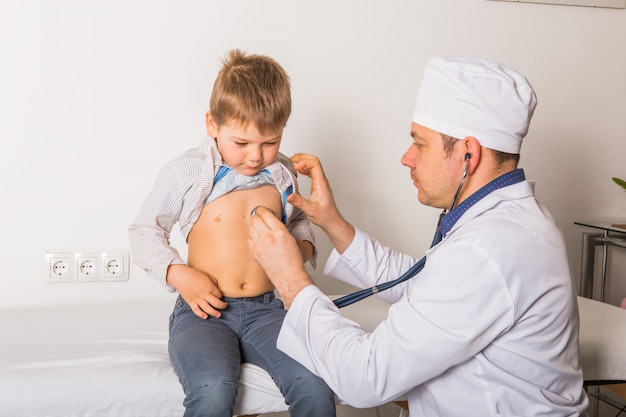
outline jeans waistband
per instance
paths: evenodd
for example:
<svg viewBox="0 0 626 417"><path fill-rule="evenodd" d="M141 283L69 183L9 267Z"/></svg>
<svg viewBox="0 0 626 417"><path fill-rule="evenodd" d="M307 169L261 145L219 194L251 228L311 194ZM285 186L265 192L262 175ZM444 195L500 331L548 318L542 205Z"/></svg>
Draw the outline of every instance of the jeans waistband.
<svg viewBox="0 0 626 417"><path fill-rule="evenodd" d="M268 303L272 301L275 297L274 291L270 291L265 293L258 296L250 297L222 297L223 300L227 302L240 301L247 301L263 303Z"/></svg>

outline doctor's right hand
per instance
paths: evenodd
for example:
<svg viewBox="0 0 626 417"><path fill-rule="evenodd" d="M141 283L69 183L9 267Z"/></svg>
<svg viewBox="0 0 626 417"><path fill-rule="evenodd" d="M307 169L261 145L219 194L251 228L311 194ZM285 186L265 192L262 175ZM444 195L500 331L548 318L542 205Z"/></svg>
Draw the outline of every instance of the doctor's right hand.
<svg viewBox="0 0 626 417"><path fill-rule="evenodd" d="M329 238L334 247L339 253L343 253L353 240L355 232L354 227L343 218L336 205L330 185L319 160L316 156L302 153L298 153L290 158L295 170L311 179L311 190L309 199L305 199L299 194L295 193L290 195L287 200L291 204L304 212L311 221L322 229Z"/></svg>
<svg viewBox="0 0 626 417"><path fill-rule="evenodd" d="M210 315L218 319L221 315L220 310L226 307L227 303L221 299L223 295L213 279L205 273L189 266L182 264L173 264L168 267L167 276L167 283L175 288L197 316L203 319L207 319Z"/></svg>
<svg viewBox="0 0 626 417"><path fill-rule="evenodd" d="M274 216L270 209L262 208L252 215L248 243L250 251L262 267L280 295L287 310L299 292L304 288L314 284L305 269L300 249L296 240L290 233L282 222Z"/></svg>

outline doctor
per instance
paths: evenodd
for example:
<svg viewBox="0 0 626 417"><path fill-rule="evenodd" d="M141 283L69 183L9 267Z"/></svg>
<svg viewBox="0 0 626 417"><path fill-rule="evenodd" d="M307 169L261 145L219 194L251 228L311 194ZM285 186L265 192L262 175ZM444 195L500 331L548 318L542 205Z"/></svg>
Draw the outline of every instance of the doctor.
<svg viewBox="0 0 626 417"><path fill-rule="evenodd" d="M316 287L304 269L297 245L283 225L268 210L260 209L252 216L249 245L285 302L288 311L278 341L278 347L324 379L339 396L355 407L374 407L406 394L411 416L479 417L494 416L584 416L588 401L583 389L578 347L578 310L564 242L548 211L536 201L531 184L525 179L523 170L517 168L521 145L537 102L535 94L525 77L505 65L469 56L436 57L426 64L411 125L412 142L401 161L410 171L420 203L447 211L439 226L444 239L427 251L425 267L417 276L377 295L393 304L386 319L371 333L365 333L357 324L343 317L337 307ZM365 288L395 279L418 260L389 249L348 223L339 212L318 158L300 153L292 158L297 170L312 179L310 199L292 194L290 202L304 211L327 235L334 247L324 273Z"/></svg>

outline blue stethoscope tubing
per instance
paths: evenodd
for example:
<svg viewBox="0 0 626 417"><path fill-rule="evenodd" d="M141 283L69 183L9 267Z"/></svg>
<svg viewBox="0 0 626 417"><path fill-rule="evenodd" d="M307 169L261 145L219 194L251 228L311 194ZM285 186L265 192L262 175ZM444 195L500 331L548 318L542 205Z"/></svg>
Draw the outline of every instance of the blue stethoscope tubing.
<svg viewBox="0 0 626 417"><path fill-rule="evenodd" d="M413 277L422 270L426 262L426 255L399 277L394 280L383 283L366 289L360 290L334 300L333 303L339 308L347 306L375 294L388 289ZM455 193L449 209L443 211L440 216L435 235L431 244L431 248L438 243L441 239L440 223L443 218L454 206L467 177L471 155L468 152L465 156L466 164L461 181Z"/></svg>
<svg viewBox="0 0 626 417"><path fill-rule="evenodd" d="M425 256L411 267L397 279L380 284L380 285L354 292L345 296L339 298L333 301L335 305L339 308L345 307L379 292L386 290L396 285L409 279L414 276L422 270L426 262L426 258ZM437 239L437 235L439 232L438 230L433 242Z"/></svg>

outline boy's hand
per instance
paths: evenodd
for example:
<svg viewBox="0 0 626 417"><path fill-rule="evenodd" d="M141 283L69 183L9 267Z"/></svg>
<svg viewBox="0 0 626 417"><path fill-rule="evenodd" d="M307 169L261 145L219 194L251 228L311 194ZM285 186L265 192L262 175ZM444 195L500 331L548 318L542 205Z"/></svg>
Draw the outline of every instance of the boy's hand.
<svg viewBox="0 0 626 417"><path fill-rule="evenodd" d="M226 307L228 304L221 299L222 293L214 281L210 276L203 272L183 264L175 264L169 266L167 274L167 283L177 289L182 298L188 303L194 313L199 317L203 319L208 319L209 315L218 318L222 315L219 310Z"/></svg>

